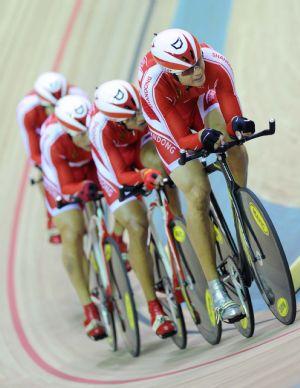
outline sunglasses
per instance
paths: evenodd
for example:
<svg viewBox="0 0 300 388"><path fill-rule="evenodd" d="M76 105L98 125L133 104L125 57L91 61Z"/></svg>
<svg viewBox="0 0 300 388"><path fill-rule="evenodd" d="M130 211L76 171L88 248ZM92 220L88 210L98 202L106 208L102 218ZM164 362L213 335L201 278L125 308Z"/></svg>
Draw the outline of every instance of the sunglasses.
<svg viewBox="0 0 300 388"><path fill-rule="evenodd" d="M194 74L195 68L202 68L202 61L200 57L197 62L191 67L189 69L185 70L180 74L183 76L189 76Z"/></svg>

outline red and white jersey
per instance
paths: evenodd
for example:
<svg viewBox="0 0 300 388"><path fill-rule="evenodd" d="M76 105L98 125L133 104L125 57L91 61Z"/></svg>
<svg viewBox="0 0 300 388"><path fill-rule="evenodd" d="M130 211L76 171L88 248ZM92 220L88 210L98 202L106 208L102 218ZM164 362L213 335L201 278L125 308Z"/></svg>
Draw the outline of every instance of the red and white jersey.
<svg viewBox="0 0 300 388"><path fill-rule="evenodd" d="M52 209L56 207L56 197L61 196L68 200L70 194L74 194L79 191L84 180L92 180L97 183L95 164L92 159L91 152L85 150L75 145L70 137L63 129L61 125L57 120L55 115L50 115L43 125L40 144L41 150L41 166L43 171L44 177L43 181L46 192L46 198Z"/></svg>
<svg viewBox="0 0 300 388"><path fill-rule="evenodd" d="M201 130L204 126L203 121L208 112L219 106L226 122L228 132L232 135L231 120L235 115L241 115L241 111L238 99L235 90L233 74L231 67L229 63L224 56L220 54L206 44L201 44L201 48L205 65L205 75L206 79L204 84L201 88L193 87L187 87L183 85L170 73L166 71L163 67L156 63L150 52L145 56L141 63L139 73L139 78L141 101L144 115L147 122L152 133L163 137L172 145L179 149L196 149L202 147L198 134L191 134L190 129ZM197 105L202 121L202 128L193 126L194 115L193 112Z"/></svg>
<svg viewBox="0 0 300 388"><path fill-rule="evenodd" d="M27 154L32 161L38 165L42 164L41 163L40 138L42 125L46 119L47 115L45 107L41 105L40 100L37 94L33 91L24 97L18 105L17 110L17 121L20 128L23 141ZM81 95L87 97L87 94L81 89L75 86L69 85L67 90L67 94Z"/></svg>
<svg viewBox="0 0 300 388"><path fill-rule="evenodd" d="M123 185L135 185L143 181L139 170L144 167L140 160L140 149L150 138L150 134L146 131L129 131L121 124L109 120L93 106L90 117L89 134L93 158L97 168L98 178L105 196L106 200L112 212L120 205L118 201L119 193L119 188Z"/></svg>

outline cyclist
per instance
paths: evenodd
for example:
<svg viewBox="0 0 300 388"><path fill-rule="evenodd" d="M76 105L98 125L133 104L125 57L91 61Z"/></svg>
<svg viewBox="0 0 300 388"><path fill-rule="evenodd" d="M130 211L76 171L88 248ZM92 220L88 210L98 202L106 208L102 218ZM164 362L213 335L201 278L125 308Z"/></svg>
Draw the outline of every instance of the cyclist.
<svg viewBox="0 0 300 388"><path fill-rule="evenodd" d="M33 166L32 176L38 184L43 195L44 191L42 182L40 139L40 135L42 124L53 111L58 100L62 97L68 94L78 94L86 96L86 94L79 88L68 84L66 79L62 74L54 72L47 72L40 75L35 82L34 89L25 96L18 105L17 110L17 119L21 132L26 151ZM49 214L48 215L47 227L49 234L49 241L55 244L60 243L60 238Z"/></svg>
<svg viewBox="0 0 300 388"><path fill-rule="evenodd" d="M189 32L179 29L168 29L154 36L151 49L142 60L139 71L140 94L143 112L159 154L173 181L184 194L187 204L187 227L194 248L199 257L213 297L216 310L219 318L231 322L239 318L242 314L239 306L230 299L218 278L215 262L215 250L212 238L212 227L209 217L209 197L211 189L208 179L200 162L195 160L181 167L178 163L181 149L196 150L203 147L210 151L216 149L221 142L235 136L241 136L241 132L247 135L254 131L254 123L242 117L240 106L235 90L232 69L225 57L206 44L199 44L198 40ZM245 146L232 148L228 153L228 162L239 185L246 186L248 158Z"/></svg>
<svg viewBox="0 0 300 388"><path fill-rule="evenodd" d="M164 338L171 336L176 333L176 327L164 311L155 293L153 275L152 260L147 247L147 228L148 224L146 209L142 201L132 197L120 203L119 199L119 188L123 185L134 185L142 183L149 189L153 189L160 181L163 167L156 153L141 112L138 91L132 84L121 80L112 80L101 85L95 91L95 101L91 113L91 121L89 127L89 135L91 143L92 153L97 169L99 180L107 202L117 221L128 231L129 239L129 255L130 263L139 280L148 304L152 328L159 337ZM173 207L178 206L175 190L169 190L169 196Z"/></svg>
<svg viewBox="0 0 300 388"><path fill-rule="evenodd" d="M90 200L91 195L97 181L97 176L95 167L89 147L86 121L91 104L84 96L68 95L60 99L56 104L54 113L46 121L43 125L41 140L41 163L45 190L46 206L62 238L62 255L63 263L73 286L83 307L85 318L84 324L87 335L92 339L97 340L105 337L105 331L101 324L98 310L90 298L88 283L88 268L83 249L83 237L85 230L83 215L79 204L70 203L59 209L56 202L58 195L66 201L70 200L70 195L74 195L85 202Z"/></svg>

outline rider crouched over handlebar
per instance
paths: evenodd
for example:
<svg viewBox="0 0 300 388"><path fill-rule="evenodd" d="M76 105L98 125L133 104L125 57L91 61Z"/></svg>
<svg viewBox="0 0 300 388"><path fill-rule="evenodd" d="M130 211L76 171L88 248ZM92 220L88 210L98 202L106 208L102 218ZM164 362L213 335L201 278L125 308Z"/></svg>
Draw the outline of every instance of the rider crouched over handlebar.
<svg viewBox="0 0 300 388"><path fill-rule="evenodd" d="M173 181L183 193L187 204L187 229L209 285L218 317L224 321L232 321L241 316L240 308L228 295L218 278L216 267L216 256L211 223L209 218L210 184L204 169L199 160L194 160L180 167L180 150L198 150L202 148L212 152L225 140L242 132L250 133L254 131L253 123L242 117L241 111L235 89L232 69L225 57L206 44L198 42L197 38L188 32L180 29L169 29L159 33L154 37L151 48L142 61L139 75L141 102L145 119L148 123L152 138L155 143L158 153ZM228 163L237 183L241 186L246 186L248 158L245 146L234 147L228 151Z"/></svg>
<svg viewBox="0 0 300 388"><path fill-rule="evenodd" d="M147 129L145 121L141 112L138 92L132 84L121 80L114 80L103 84L95 91L95 102L92 109L89 135L92 146L92 153L97 169L98 175L106 201L116 220L128 231L129 239L129 255L130 263L135 272L140 283L147 301L153 330L159 337L164 338L171 336L176 333L176 327L174 323L168 316L156 296L154 287L153 262L147 246L147 236L148 224L146 207L143 202L134 197L129 198L122 202L119 201L119 188L123 185L134 185L143 183L150 191L158 184L164 171L163 167L156 153ZM170 205L174 210L179 208L176 190L170 189L169 195Z"/></svg>
<svg viewBox="0 0 300 388"><path fill-rule="evenodd" d="M90 200L91 188L98 182L95 167L89 147L86 122L89 109L91 105L87 98L76 95L69 95L60 99L55 108L55 113L50 116L43 125L41 140L41 163L44 176L44 183L46 194L46 205L62 238L62 253L63 263L82 306L85 315L84 326L87 334L91 339L98 340L106 336L104 329L101 324L98 310L90 298L88 282L88 265L83 248L83 238L85 231L83 214L79 203L70 203L61 208L57 207L56 198L61 197L66 201L70 200L70 196L76 197L85 202Z"/></svg>
<svg viewBox="0 0 300 388"><path fill-rule="evenodd" d="M58 100L66 95L80 95L85 97L86 93L78 87L68 83L64 75L56 72L44 72L35 80L34 89L23 98L18 105L17 110L17 119L21 132L25 148L32 165L32 169L30 174L32 184L36 184L44 199L45 195L42 178L40 141L42 125L45 121L53 112ZM49 242L53 244L61 244L61 238L53 223L51 215L47 212L47 226Z"/></svg>

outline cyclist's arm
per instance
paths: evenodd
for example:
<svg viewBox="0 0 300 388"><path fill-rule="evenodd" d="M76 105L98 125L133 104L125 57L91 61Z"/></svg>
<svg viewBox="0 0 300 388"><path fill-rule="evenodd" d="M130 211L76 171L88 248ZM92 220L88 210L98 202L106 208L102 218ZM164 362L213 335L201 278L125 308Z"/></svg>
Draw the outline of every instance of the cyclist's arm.
<svg viewBox="0 0 300 388"><path fill-rule="evenodd" d="M33 123L34 123L34 117L30 114L26 114L24 120L24 126L28 141L28 143L29 151L28 149L30 159L34 161L37 165L41 165L40 141L40 136L36 133L36 129Z"/></svg>
<svg viewBox="0 0 300 388"><path fill-rule="evenodd" d="M171 99L166 98L164 88L156 87L154 91L154 98L156 102L155 106L151 107L157 115L160 121L163 125L166 124L180 148L185 149L189 149L194 150L202 148L202 144L197 133L193 135L185 122L182 118L180 114L177 110Z"/></svg>
<svg viewBox="0 0 300 388"><path fill-rule="evenodd" d="M56 170L61 190L62 194L68 195L72 195L81 190L82 186L82 182L74 182L74 178L73 176L72 169L69 165L68 161L62 157L62 155L59 151L59 147L54 144L51 148L51 159Z"/></svg>
<svg viewBox="0 0 300 388"><path fill-rule="evenodd" d="M222 113L218 107L217 107L208 113L204 119L204 122L205 128L210 128L218 130L224 133L226 133L226 123L222 114Z"/></svg>
<svg viewBox="0 0 300 388"><path fill-rule="evenodd" d="M135 185L143 182L141 174L137 171L133 171L126 163L122 157L119 151L115 145L110 137L103 134L103 144L105 149L106 155L115 174L119 183L123 185Z"/></svg>
<svg viewBox="0 0 300 388"><path fill-rule="evenodd" d="M235 133L232 129L231 123L233 116L242 116L242 113L238 98L236 94L234 83L233 75L232 71L230 72L226 71L223 67L220 67L219 81L216 88L217 97L219 102L220 108L224 118L226 124L226 128L229 135L235 137Z"/></svg>
<svg viewBox="0 0 300 388"><path fill-rule="evenodd" d="M181 117L177 111L175 106L168 113L165 117L173 136L178 144L180 148L185 149L196 150L202 148L202 144L199 138L199 133L191 134L190 130L184 122Z"/></svg>

